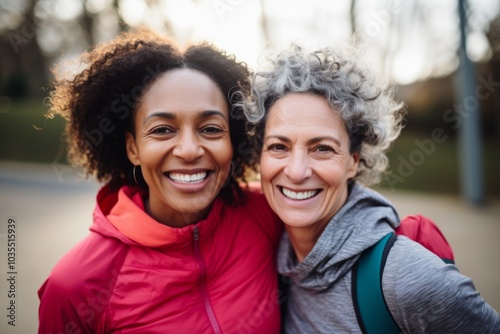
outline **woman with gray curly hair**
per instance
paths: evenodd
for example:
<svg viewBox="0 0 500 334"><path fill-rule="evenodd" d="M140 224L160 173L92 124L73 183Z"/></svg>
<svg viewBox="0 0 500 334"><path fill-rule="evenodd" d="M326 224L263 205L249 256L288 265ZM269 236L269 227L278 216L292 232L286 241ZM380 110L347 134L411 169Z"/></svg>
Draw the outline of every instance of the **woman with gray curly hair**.
<svg viewBox="0 0 500 334"><path fill-rule="evenodd" d="M286 333L311 333L368 332L365 323L361 320L353 293L360 291L352 286L358 260L364 251L391 237L392 246L381 269L381 291L396 330L408 333L500 333L500 315L480 297L471 280L461 274L453 264L447 264L420 244L403 236L394 237L394 230L401 224L396 210L386 198L366 187L379 181L388 164L385 152L400 133L403 113L402 104L394 100L392 91L377 81L370 70L358 64L355 57L340 54L329 48L310 53L295 45L288 49L272 56L269 67L255 73L251 97L243 104L247 118L255 124L253 132L260 163L262 189L271 207L285 223L287 233L283 236L278 255L278 270L290 281L283 327ZM375 316L376 325L384 334L391 331Z"/></svg>

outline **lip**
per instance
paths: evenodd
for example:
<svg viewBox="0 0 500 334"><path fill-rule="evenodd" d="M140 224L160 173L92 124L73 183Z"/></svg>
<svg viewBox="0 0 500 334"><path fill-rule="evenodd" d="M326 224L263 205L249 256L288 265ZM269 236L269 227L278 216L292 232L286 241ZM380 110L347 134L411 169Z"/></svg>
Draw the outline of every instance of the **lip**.
<svg viewBox="0 0 500 334"><path fill-rule="evenodd" d="M207 185L209 181L213 175L214 170L204 169L199 168L197 169L173 169L163 173L164 176L170 185L174 188L182 192L198 192L203 190ZM168 176L173 173L184 174L192 175L202 173L207 173L207 176L200 182L191 183L189 182L180 182L176 181Z"/></svg>
<svg viewBox="0 0 500 334"><path fill-rule="evenodd" d="M312 202L316 200L318 196L323 190L324 189L318 188L314 188L300 189L278 185L276 188L279 193L281 197L287 204L295 206L309 205ZM283 192L283 188L285 188L294 192L300 192L317 191L317 193L313 196L307 199L293 199L286 196Z"/></svg>

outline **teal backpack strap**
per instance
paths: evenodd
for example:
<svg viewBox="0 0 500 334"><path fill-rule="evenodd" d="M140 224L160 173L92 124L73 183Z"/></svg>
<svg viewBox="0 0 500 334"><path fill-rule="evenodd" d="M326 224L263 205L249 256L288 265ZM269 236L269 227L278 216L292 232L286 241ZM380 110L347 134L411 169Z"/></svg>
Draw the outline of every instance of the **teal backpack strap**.
<svg viewBox="0 0 500 334"><path fill-rule="evenodd" d="M382 286L382 276L388 254L396 238L395 233L391 232L374 245L363 252L353 268L352 275L352 293L353 303L359 325L363 333L368 334L379 334L401 333L400 329L394 320L387 306L383 295Z"/></svg>

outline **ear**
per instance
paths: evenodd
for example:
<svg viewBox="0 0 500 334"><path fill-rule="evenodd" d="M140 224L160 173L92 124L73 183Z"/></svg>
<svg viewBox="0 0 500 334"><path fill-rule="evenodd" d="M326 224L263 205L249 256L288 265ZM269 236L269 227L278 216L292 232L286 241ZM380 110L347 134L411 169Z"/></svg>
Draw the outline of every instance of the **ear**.
<svg viewBox="0 0 500 334"><path fill-rule="evenodd" d="M129 132L125 132L126 138L126 147L127 155L129 160L134 166L136 165L140 165L140 158L136 143L135 144L135 139L133 135Z"/></svg>
<svg viewBox="0 0 500 334"><path fill-rule="evenodd" d="M355 177L356 176L359 162L359 152L355 152L350 154L348 170L348 179L351 179Z"/></svg>

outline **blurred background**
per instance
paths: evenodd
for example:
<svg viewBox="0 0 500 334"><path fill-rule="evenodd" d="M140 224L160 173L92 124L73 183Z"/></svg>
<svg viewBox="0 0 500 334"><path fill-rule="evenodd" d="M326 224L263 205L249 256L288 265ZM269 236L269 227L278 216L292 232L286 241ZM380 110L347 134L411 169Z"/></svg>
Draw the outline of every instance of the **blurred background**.
<svg viewBox="0 0 500 334"><path fill-rule="evenodd" d="M121 31L140 25L147 25L183 44L207 39L255 69L266 45L281 46L294 42L310 47L355 44L367 64L396 86L398 99L406 103L408 112L406 128L390 153L392 174L380 186L401 189L456 194L462 192L459 135L461 125L476 122L479 152L475 154L484 187L480 191L482 199L500 195L500 178L495 175L500 168L500 112L500 82L500 3L496 0L471 0L464 3L466 53L471 64L468 78L461 77L460 64L461 35L460 30L459 1L342 0L338 1L317 0L312 2L274 0L0 0L0 143L13 143L0 146L0 160L65 164L65 148L61 138L64 121L47 114L46 99L50 91L51 67L62 59L73 58L96 43L110 40ZM468 93L460 93L461 86L467 83L471 86ZM433 131L437 129L442 140L434 140ZM470 117L472 109L477 116Z"/></svg>
<svg viewBox="0 0 500 334"><path fill-rule="evenodd" d="M496 287L500 279L498 236L500 232L500 56L500 2L496 0L406 0L341 0L335 1L259 0L0 0L0 207L2 223L0 233L2 266L5 258L6 222L10 216L19 220L20 262L24 275L20 275L21 321L19 333L33 332L36 327L37 289L59 257L87 233L97 184L84 179L80 170L67 165L63 132L64 120L48 113L48 98L50 92L51 68L61 60L74 58L94 44L110 40L122 31L144 25L173 38L182 45L203 40L209 40L255 70L267 46L285 46L293 42L309 47L354 45L366 63L397 89L396 97L407 105L406 126L389 153L390 171L377 188L397 203L403 214L424 213L437 221L462 261L461 270L472 277L487 300L500 309L500 293ZM1 320L1 333L15 332ZM2 295L0 309L4 309L7 297ZM6 285L3 275L0 287Z"/></svg>

